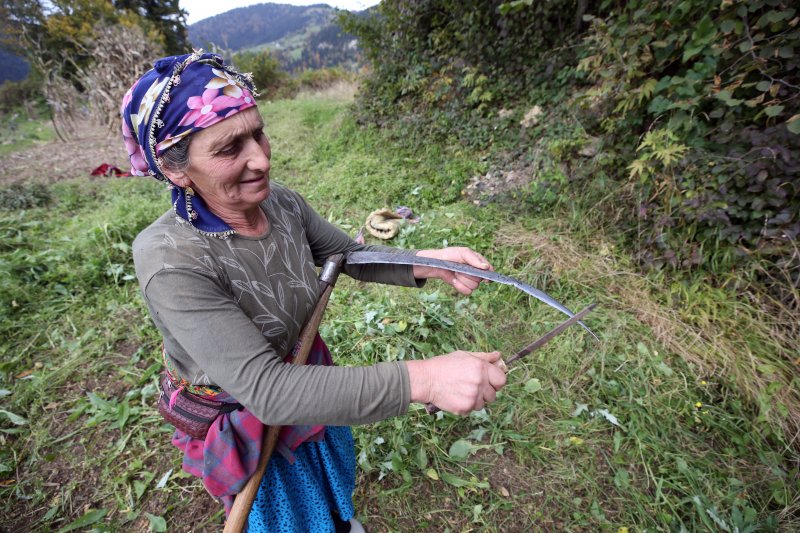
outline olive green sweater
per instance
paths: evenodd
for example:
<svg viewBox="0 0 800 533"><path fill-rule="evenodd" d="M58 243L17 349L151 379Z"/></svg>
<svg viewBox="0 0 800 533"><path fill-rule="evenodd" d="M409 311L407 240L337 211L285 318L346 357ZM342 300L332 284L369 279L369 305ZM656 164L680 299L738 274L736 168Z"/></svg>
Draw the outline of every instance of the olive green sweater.
<svg viewBox="0 0 800 533"><path fill-rule="evenodd" d="M165 348L180 377L196 384L221 386L267 425L315 424L348 425L367 423L406 413L410 398L410 384L404 362L386 362L367 367L296 366L282 362L296 342L301 328L314 306L319 292L317 268L332 254L360 250L379 250L410 254L414 251L359 245L316 213L299 194L273 183L271 193L261 205L269 221L269 230L260 237L233 236L225 240L201 234L169 211L138 235L133 246L136 273L152 319L164 338ZM345 267L343 272L359 280L419 287L409 266L354 265Z"/></svg>

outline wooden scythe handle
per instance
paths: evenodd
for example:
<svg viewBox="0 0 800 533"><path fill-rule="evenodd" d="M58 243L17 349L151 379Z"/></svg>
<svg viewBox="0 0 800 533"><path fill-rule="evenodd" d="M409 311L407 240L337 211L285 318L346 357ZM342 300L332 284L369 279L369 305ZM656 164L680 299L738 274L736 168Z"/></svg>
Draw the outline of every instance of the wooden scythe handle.
<svg viewBox="0 0 800 533"><path fill-rule="evenodd" d="M243 489L237 494L224 528L224 533L241 533L244 528L269 460L277 443L281 427L273 425L264 433L260 458L256 470ZM326 263L332 263L334 268L326 273L325 265L321 274L322 293L311 315L302 330L298 340L300 347L294 359L293 364L301 365L305 364L314 341L321 321L343 261L343 255L337 254L328 259Z"/></svg>

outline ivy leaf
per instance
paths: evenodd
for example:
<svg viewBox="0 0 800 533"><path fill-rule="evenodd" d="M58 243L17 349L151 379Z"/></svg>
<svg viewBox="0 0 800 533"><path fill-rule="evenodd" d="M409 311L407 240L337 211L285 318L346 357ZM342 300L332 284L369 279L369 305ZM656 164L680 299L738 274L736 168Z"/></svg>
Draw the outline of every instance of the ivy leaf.
<svg viewBox="0 0 800 533"><path fill-rule="evenodd" d="M768 106L765 110L765 114L769 117L774 117L778 115L783 111L784 107L783 105L778 105L774 106Z"/></svg>
<svg viewBox="0 0 800 533"><path fill-rule="evenodd" d="M730 107L735 107L741 104L744 100L733 98L731 92L726 90L723 90L716 94L716 97Z"/></svg>
<svg viewBox="0 0 800 533"><path fill-rule="evenodd" d="M756 86L757 91L765 92L769 90L771 86L771 82L766 80L759 82Z"/></svg>
<svg viewBox="0 0 800 533"><path fill-rule="evenodd" d="M787 127L790 132L796 134L800 134L800 114L796 114L787 120Z"/></svg>
<svg viewBox="0 0 800 533"><path fill-rule="evenodd" d="M729 19L721 22L720 26L720 30L724 33L726 34L732 32L735 28L736 30L736 21Z"/></svg>

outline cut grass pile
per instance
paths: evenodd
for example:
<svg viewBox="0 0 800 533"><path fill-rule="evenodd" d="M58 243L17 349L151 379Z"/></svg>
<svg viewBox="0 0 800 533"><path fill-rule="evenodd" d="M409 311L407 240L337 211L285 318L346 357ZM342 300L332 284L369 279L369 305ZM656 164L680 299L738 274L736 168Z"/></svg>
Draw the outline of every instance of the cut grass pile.
<svg viewBox="0 0 800 533"><path fill-rule="evenodd" d="M358 513L374 531L534 531L619 531L792 531L800 528L800 484L792 421L798 408L797 385L785 363L786 342L770 334L770 322L757 307L697 281L674 282L637 273L609 239L584 223L587 214L537 213L522 193L515 200L478 207L459 200L465 182L482 170L481 155L430 143L413 147L380 131L357 129L340 99L305 98L262 106L274 150L272 178L301 191L322 214L353 235L369 212L382 206L409 205L421 220L405 226L392 245L414 248L466 245L485 253L497 270L524 278L574 309L596 300L600 305L587 322L602 339L594 344L575 327L513 370L497 403L468 417L428 416L416 405L407 416L354 429L360 468L356 498ZM134 236L170 205L163 190L154 180L74 180L52 184L52 206L4 211L0 219L0 354L0 522L12 530L218 531L222 512L196 481L181 472L178 453L169 443L170 429L153 409L161 344L138 295L129 251ZM458 349L514 351L562 320L558 313L506 286L485 285L468 300L433 282L420 291L362 284L345 279L336 288L322 330L339 364L368 364L383 360L418 358Z"/></svg>

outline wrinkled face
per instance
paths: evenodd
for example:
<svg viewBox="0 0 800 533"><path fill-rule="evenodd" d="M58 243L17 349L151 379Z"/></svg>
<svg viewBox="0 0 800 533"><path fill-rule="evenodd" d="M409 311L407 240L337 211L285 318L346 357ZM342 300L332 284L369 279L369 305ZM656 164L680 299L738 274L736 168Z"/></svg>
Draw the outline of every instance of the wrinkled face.
<svg viewBox="0 0 800 533"><path fill-rule="evenodd" d="M225 215L248 211L254 208L269 195L269 176L271 152L269 142L263 130L264 123L256 107L251 107L196 133L192 137L188 152L189 166L181 172L164 171L174 183L183 187L190 186L201 196L210 209L225 219Z"/></svg>

